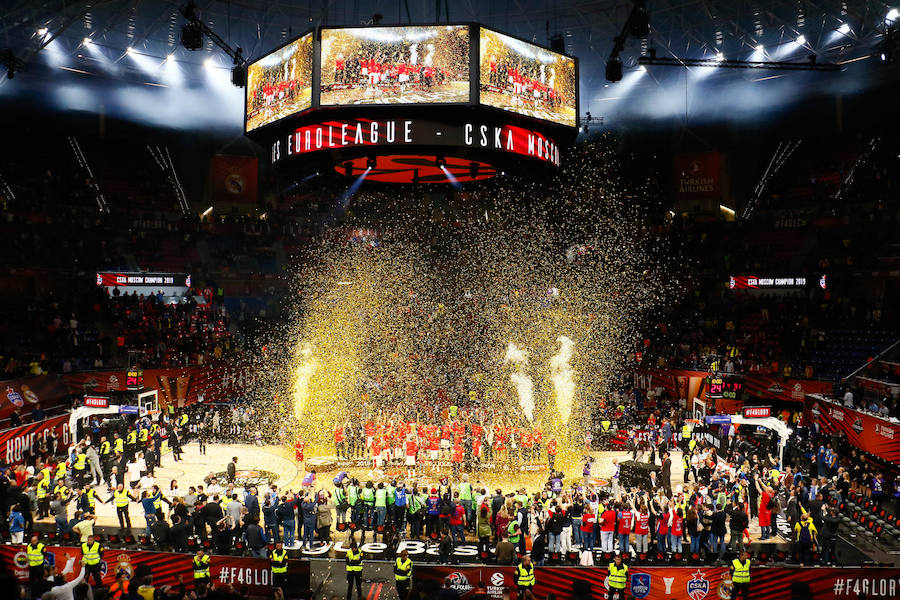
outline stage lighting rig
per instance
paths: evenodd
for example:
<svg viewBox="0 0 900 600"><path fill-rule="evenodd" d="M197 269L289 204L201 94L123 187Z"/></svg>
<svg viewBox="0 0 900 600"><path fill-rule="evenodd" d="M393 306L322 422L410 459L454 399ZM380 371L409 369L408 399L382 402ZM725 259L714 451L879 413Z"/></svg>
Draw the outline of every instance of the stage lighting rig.
<svg viewBox="0 0 900 600"><path fill-rule="evenodd" d="M14 78L16 72L23 69L25 65L24 62L16 57L12 49L6 49L0 52L0 62L7 70L7 78L11 80Z"/></svg>
<svg viewBox="0 0 900 600"><path fill-rule="evenodd" d="M826 71L835 72L841 69L840 65L833 63L818 63L813 56L802 62L768 61L754 61L732 60L717 56L703 59L677 58L642 56L637 60L639 64L645 66L699 67L708 67L738 69L788 70L799 71Z"/></svg>
<svg viewBox="0 0 900 600"><path fill-rule="evenodd" d="M632 10L619 35L614 38L614 47L606 64L606 79L610 82L617 82L621 80L623 75L622 63L619 57L629 36L637 38L643 38L648 36L650 32L650 23L645 0L635 0Z"/></svg>
<svg viewBox="0 0 900 600"><path fill-rule="evenodd" d="M233 48L199 18L197 6L191 2L181 8L181 13L188 22L182 30L182 43L188 50L198 50L202 45L202 35L206 35L211 40L231 58L234 66L232 70L232 83L238 87L246 87L246 60L243 56L243 51L241 47ZM200 35L199 40L197 36L198 30Z"/></svg>

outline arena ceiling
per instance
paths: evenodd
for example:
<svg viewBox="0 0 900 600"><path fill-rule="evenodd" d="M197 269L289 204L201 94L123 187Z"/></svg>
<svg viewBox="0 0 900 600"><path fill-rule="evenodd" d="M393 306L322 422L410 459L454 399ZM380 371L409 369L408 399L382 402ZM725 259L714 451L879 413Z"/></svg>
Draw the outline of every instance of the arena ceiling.
<svg viewBox="0 0 900 600"><path fill-rule="evenodd" d="M760 104L747 84L775 80L766 102L796 101L804 92L830 86L840 93L853 93L865 89L881 76L875 64L887 28L896 17L900 0L799 0L646 0L652 31L647 39L629 39L622 54L626 75L621 83L607 85L603 69L614 42L634 4L631 0L453 0L404 0L391 2L374 0L289 1L281 0L197 0L201 19L247 58L255 58L288 39L319 25L361 24L380 14L382 24L477 21L541 44L548 44L550 36L561 35L567 52L580 58L582 111L593 110L595 115L641 108L642 103L618 102L639 90L659 99L646 102L643 111L662 105L661 115L703 111L703 94L696 89L696 103L681 88L699 82L737 82L745 110L753 110ZM90 90L120 81L162 87L199 85L205 63L226 73L231 61L207 39L202 50L191 53L180 46L180 31L185 21L179 10L186 2L147 0L41 1L1 0L0 5L0 48L12 53L18 76L12 81L0 80L0 96L27 95L30 88L51 86L54 79ZM785 78L782 73L651 67L643 77L636 59L652 47L660 57L697 58L723 57L745 60L806 60L814 54L819 62L839 62L844 66L842 74L802 74ZM179 64L177 82L164 78L166 58ZM240 94L221 88L232 104L239 101ZM679 106L671 97L675 91L684 98ZM88 110L89 100L81 98L79 108Z"/></svg>

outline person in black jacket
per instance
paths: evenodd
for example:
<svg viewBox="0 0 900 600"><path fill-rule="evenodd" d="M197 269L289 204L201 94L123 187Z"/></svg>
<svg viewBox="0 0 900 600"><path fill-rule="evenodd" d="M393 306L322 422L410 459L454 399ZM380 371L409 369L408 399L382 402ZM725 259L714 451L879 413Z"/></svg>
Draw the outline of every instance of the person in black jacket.
<svg viewBox="0 0 900 600"><path fill-rule="evenodd" d="M200 539L201 543L207 541L208 537L207 532L207 513L205 501L198 499L194 505L194 511L192 515L192 522L195 535Z"/></svg>
<svg viewBox="0 0 900 600"><path fill-rule="evenodd" d="M727 515L721 507L717 507L712 515L711 528L711 553L718 554L718 559L723 560L726 548L725 541L725 536L727 532L726 522L727 520Z"/></svg>
<svg viewBox="0 0 900 600"><path fill-rule="evenodd" d="M746 512L740 504L736 500L732 502L732 506L726 509L726 513L730 518L729 526L730 530L729 549L732 550L740 551L744 548L743 539L743 533L749 526L749 518Z"/></svg>
<svg viewBox="0 0 900 600"><path fill-rule="evenodd" d="M839 564L837 560L836 549L838 530L841 520L837 512L837 507L831 506L822 518L822 558L823 564Z"/></svg>
<svg viewBox="0 0 900 600"><path fill-rule="evenodd" d="M545 561L545 555L547 546L544 531L539 531L532 542L531 558L536 566L543 566Z"/></svg>
<svg viewBox="0 0 900 600"><path fill-rule="evenodd" d="M172 547L175 552L187 552L188 537L190 536L191 527L185 519L178 515L172 516L172 525L169 531L169 536Z"/></svg>
<svg viewBox="0 0 900 600"><path fill-rule="evenodd" d="M672 494L671 483L671 460L668 452L664 452L662 455L662 459L661 468L659 474L659 484L664 490L667 496L671 498Z"/></svg>

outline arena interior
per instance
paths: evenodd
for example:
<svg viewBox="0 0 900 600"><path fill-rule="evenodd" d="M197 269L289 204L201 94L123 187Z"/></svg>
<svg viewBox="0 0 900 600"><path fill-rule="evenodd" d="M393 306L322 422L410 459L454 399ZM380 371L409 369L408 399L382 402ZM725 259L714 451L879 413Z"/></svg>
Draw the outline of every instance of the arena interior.
<svg viewBox="0 0 900 600"><path fill-rule="evenodd" d="M403 600L832 600L900 597L900 187L900 5L890 0L517 0L506 2L215 0L0 1L0 106L5 132L0 150L0 447L0 588L7 599L81 600L396 599Z"/></svg>

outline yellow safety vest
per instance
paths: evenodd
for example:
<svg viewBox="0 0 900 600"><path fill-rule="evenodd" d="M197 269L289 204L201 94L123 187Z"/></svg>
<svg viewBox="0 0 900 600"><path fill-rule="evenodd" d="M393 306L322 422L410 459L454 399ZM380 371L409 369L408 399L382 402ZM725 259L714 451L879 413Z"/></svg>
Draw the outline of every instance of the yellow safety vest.
<svg viewBox="0 0 900 600"><path fill-rule="evenodd" d="M733 583L749 583L750 579L750 569L751 563L749 559L743 565L738 558L732 561L732 568L733 572L732 579Z"/></svg>
<svg viewBox="0 0 900 600"><path fill-rule="evenodd" d="M105 441L101 443L100 450L100 454L102 455L106 455L110 453L110 443L107 441Z"/></svg>
<svg viewBox="0 0 900 600"><path fill-rule="evenodd" d="M354 550L348 550L346 554L346 568L348 572L362 572L362 553L358 549L354 554Z"/></svg>
<svg viewBox="0 0 900 600"><path fill-rule="evenodd" d="M163 495L161 494L156 498L154 499L153 504L154 508L158 510L161 509L162 504L163 500Z"/></svg>
<svg viewBox="0 0 900 600"><path fill-rule="evenodd" d="M73 468L80 471L85 469L86 467L87 456L83 453L79 453L76 458L76 460Z"/></svg>
<svg viewBox="0 0 900 600"><path fill-rule="evenodd" d="M516 575L516 582L519 587L533 587L535 583L534 567L532 565L526 568L521 564L517 566Z"/></svg>
<svg viewBox="0 0 900 600"><path fill-rule="evenodd" d="M141 442L147 442L148 438L148 431L145 427L144 429L141 429L140 438Z"/></svg>
<svg viewBox="0 0 900 600"><path fill-rule="evenodd" d="M39 542L35 548L29 543L26 548L29 567L38 567L43 565L45 561L44 554L45 545Z"/></svg>
<svg viewBox="0 0 900 600"><path fill-rule="evenodd" d="M47 497L49 489L49 479L42 479L37 486L37 498L42 499Z"/></svg>
<svg viewBox="0 0 900 600"><path fill-rule="evenodd" d="M121 439L123 438L116 438L114 442L114 451L118 453L124 453L124 440Z"/></svg>
<svg viewBox="0 0 900 600"><path fill-rule="evenodd" d="M682 437L683 439L687 439L691 437L691 428L688 424L684 424L682 428Z"/></svg>
<svg viewBox="0 0 900 600"><path fill-rule="evenodd" d="M68 488L64 485L56 485L54 488L53 493L54 495L59 494L64 498L67 496L68 492Z"/></svg>
<svg viewBox="0 0 900 600"><path fill-rule="evenodd" d="M45 479L49 480L51 475L51 468L48 466L41 469L40 473L43 474L44 478ZM61 462L62 466L63 472L65 472L65 462ZM59 464L58 467L59 469Z"/></svg>
<svg viewBox="0 0 900 600"><path fill-rule="evenodd" d="M182 427L187 424L188 420L188 419L187 415L183 414L179 419L179 426Z"/></svg>
<svg viewBox="0 0 900 600"><path fill-rule="evenodd" d="M89 489L87 493L85 494L87 498L88 506L92 509L94 509L95 505L95 498L94 491L93 489Z"/></svg>
<svg viewBox="0 0 900 600"><path fill-rule="evenodd" d="M135 444L137 439L137 436L135 431L130 431L127 435L127 443L130 444Z"/></svg>
<svg viewBox="0 0 900 600"><path fill-rule="evenodd" d="M114 505L117 507L123 507L128 505L130 500L129 493L124 489L120 491L118 490L114 491Z"/></svg>
<svg viewBox="0 0 900 600"><path fill-rule="evenodd" d="M81 545L83 555L82 560L83 564L91 566L99 564L101 559L100 552L100 544L95 541L93 545L89 547L86 542Z"/></svg>
<svg viewBox="0 0 900 600"><path fill-rule="evenodd" d="M401 557L397 557L395 564L395 577L396 581L406 581L410 579L413 565L412 561L408 558L404 561Z"/></svg>
<svg viewBox="0 0 900 600"><path fill-rule="evenodd" d="M194 557L192 563L193 573L194 579L210 578L210 571L209 567L210 559L208 555L204 555L202 558L197 556Z"/></svg>
<svg viewBox="0 0 900 600"><path fill-rule="evenodd" d="M65 461L62 461L57 464L55 479L64 479L66 475L67 471L67 466ZM46 478L49 479L49 473L50 469L48 468L46 469L47 473Z"/></svg>
<svg viewBox="0 0 900 600"><path fill-rule="evenodd" d="M283 549L279 554L278 550L273 550L271 556L272 574L282 574L287 572L287 561L286 563L287 552Z"/></svg>
<svg viewBox="0 0 900 600"><path fill-rule="evenodd" d="M626 575L628 570L628 566L623 564L621 567L617 567L615 563L610 563L608 567L609 572L608 581L610 588L621 589L625 589L626 583Z"/></svg>

